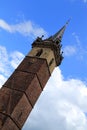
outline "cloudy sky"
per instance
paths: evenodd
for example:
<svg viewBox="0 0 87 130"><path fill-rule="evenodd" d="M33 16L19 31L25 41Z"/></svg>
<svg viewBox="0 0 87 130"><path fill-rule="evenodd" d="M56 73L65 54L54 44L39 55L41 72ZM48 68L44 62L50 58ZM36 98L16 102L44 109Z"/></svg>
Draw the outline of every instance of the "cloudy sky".
<svg viewBox="0 0 87 130"><path fill-rule="evenodd" d="M1 87L17 66L24 57L31 49L31 44L36 37L44 35L45 38L50 36L57 32L65 23L69 18L72 18L67 28L63 37L62 42L63 47L62 47L64 54L64 59L60 67L55 68L55 69L44 90L30 115L23 128L23 130L87 130L87 59L86 61L87 53L87 0L60 0L62 1L54 0L43 0L45 1L37 0L39 1L33 0L14 0L16 1L8 0L9 1L4 0L0 0L0 87Z"/></svg>

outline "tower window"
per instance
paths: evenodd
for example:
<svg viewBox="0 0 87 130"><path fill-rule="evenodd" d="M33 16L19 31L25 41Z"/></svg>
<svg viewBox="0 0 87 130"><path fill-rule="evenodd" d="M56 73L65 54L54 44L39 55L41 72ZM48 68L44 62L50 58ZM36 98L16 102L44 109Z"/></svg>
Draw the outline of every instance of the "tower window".
<svg viewBox="0 0 87 130"><path fill-rule="evenodd" d="M53 57L49 63L49 66L51 66L54 60Z"/></svg>
<svg viewBox="0 0 87 130"><path fill-rule="evenodd" d="M37 57L41 56L42 52L43 54L43 49L41 49L37 52L36 56L39 56Z"/></svg>

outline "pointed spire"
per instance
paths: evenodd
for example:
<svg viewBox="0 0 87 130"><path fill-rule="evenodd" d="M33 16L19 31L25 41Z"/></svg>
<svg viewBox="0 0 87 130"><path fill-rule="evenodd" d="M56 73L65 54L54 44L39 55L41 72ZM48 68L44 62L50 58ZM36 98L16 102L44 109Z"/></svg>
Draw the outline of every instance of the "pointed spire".
<svg viewBox="0 0 87 130"><path fill-rule="evenodd" d="M52 36L52 40L55 41L61 42L64 32L71 19L69 19L66 23L57 33Z"/></svg>

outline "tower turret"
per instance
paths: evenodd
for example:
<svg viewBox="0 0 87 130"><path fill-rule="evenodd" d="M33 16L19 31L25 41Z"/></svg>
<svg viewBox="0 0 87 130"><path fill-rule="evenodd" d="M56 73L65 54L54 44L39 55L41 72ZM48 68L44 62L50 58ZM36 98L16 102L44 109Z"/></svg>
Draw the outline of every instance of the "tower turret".
<svg viewBox="0 0 87 130"><path fill-rule="evenodd" d="M66 27L66 25L64 25L56 34L44 40L43 39L38 37L33 43L32 45L32 49L27 55L21 63L13 73L2 87L0 90L0 130L21 130L21 129L30 113L34 106L43 89L49 78L54 68L60 64L63 58L62 56L61 47L61 42L64 31Z"/></svg>

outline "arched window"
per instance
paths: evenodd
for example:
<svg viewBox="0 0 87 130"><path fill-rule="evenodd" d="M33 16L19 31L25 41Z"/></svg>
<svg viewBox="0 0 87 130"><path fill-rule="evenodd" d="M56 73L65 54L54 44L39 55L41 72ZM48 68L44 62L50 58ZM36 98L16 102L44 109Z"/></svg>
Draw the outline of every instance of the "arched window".
<svg viewBox="0 0 87 130"><path fill-rule="evenodd" d="M51 66L54 60L53 57L49 63L49 66Z"/></svg>
<svg viewBox="0 0 87 130"><path fill-rule="evenodd" d="M38 50L37 54L35 55L39 57L39 55L40 57L43 52L43 49L39 49L41 50Z"/></svg>

